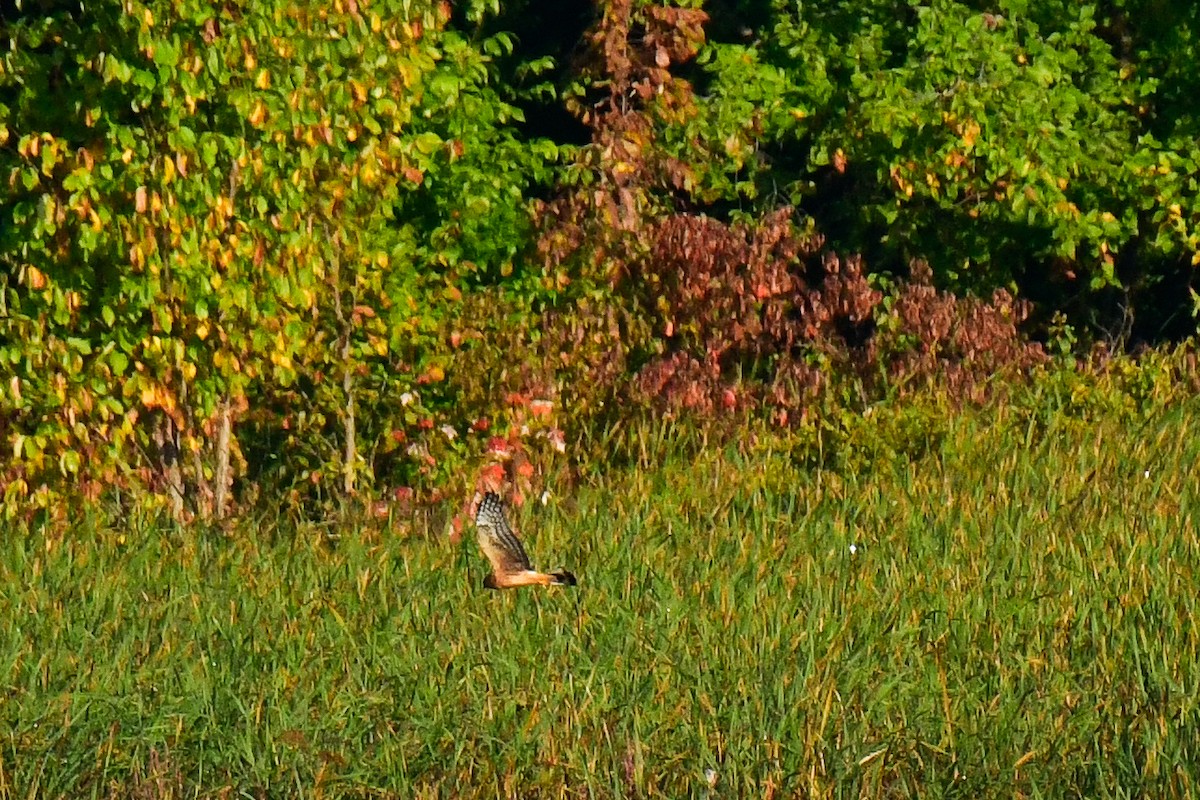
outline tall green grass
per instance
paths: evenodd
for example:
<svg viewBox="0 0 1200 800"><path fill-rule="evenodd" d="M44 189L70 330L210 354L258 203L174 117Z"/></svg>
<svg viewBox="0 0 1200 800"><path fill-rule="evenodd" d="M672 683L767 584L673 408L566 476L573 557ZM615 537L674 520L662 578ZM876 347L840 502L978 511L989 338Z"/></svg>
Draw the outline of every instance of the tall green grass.
<svg viewBox="0 0 1200 800"><path fill-rule="evenodd" d="M247 519L229 531L179 528L151 517L85 514L66 538L11 530L0 541L0 798L61 797L1167 797L1200 795L1200 667L1198 648L1200 401L1078 406L1078 396L1050 388L1028 401L954 413L934 404L879 412L852 431L824 434L816 467L813 441L759 431L724 447L685 447L667 425L624 434L640 466L609 473L550 502L514 514L539 567L569 567L581 577L578 589L489 593L478 588L487 568L473 545L405 529Z"/></svg>

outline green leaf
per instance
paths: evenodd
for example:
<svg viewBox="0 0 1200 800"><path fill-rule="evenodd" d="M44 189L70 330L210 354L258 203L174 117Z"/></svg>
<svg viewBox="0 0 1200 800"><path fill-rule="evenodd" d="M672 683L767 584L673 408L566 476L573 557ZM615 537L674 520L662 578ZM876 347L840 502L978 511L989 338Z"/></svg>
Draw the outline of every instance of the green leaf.
<svg viewBox="0 0 1200 800"><path fill-rule="evenodd" d="M159 306L155 311L155 317L160 328L165 334L170 334L173 327L173 317L170 309L165 306Z"/></svg>
<svg viewBox="0 0 1200 800"><path fill-rule="evenodd" d="M81 460L78 452L74 450L66 450L60 455L59 462L59 466L62 473L67 476L78 474L81 464Z"/></svg>
<svg viewBox="0 0 1200 800"><path fill-rule="evenodd" d="M114 350L109 355L108 361L114 376L119 376L125 374L129 364L129 359L125 354L118 350Z"/></svg>
<svg viewBox="0 0 1200 800"><path fill-rule="evenodd" d="M63 180L63 187L71 192L77 192L92 185L92 174L90 170L84 168L80 168L75 170Z"/></svg>
<svg viewBox="0 0 1200 800"><path fill-rule="evenodd" d="M441 138L434 133L426 132L418 135L414 141L414 145L419 152L425 155L430 155L440 150L443 146L443 142Z"/></svg>
<svg viewBox="0 0 1200 800"><path fill-rule="evenodd" d="M67 337L66 340L70 347L77 352L86 355L91 354L92 350L91 344L88 340L77 337Z"/></svg>

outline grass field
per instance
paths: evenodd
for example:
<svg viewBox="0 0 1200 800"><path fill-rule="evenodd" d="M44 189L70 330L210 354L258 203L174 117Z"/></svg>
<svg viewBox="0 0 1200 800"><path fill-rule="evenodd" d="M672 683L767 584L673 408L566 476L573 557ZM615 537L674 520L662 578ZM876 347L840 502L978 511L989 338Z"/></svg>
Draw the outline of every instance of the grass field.
<svg viewBox="0 0 1200 800"><path fill-rule="evenodd" d="M575 570L579 588L495 594L478 590L486 568L471 539L453 547L441 535L347 524L292 524L275 517L247 520L230 532L186 530L135 515L119 524L86 514L66 539L14 530L0 538L0 798L65 797L1177 797L1200 795L1199 493L1200 399L1082 414L1049 396L1036 403L878 422L908 446L873 452L871 431L822 445L818 464L790 439L765 436L721 448L676 447L668 430L641 438L639 460L515 516L538 566Z"/></svg>

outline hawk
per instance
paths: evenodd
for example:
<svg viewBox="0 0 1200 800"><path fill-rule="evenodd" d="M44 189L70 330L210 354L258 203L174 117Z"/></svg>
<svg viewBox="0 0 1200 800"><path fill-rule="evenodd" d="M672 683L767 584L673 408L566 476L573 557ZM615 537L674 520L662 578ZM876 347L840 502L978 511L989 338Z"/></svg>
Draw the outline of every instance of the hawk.
<svg viewBox="0 0 1200 800"><path fill-rule="evenodd" d="M484 580L484 588L501 589L532 585L577 585L577 580L571 572L542 573L533 569L525 549L507 521L502 503L498 495L493 492L486 492L479 503L475 519L479 546L491 564L493 571Z"/></svg>

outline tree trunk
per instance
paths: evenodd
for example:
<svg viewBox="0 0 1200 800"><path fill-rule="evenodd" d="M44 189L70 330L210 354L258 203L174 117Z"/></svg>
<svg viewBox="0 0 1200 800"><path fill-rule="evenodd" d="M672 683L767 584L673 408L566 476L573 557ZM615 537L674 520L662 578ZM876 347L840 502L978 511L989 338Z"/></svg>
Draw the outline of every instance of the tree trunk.
<svg viewBox="0 0 1200 800"><path fill-rule="evenodd" d="M343 387L346 402L343 422L345 443L344 448L343 481L344 493L348 496L354 492L355 486L355 467L357 458L356 445L356 425L353 389L354 380L349 357L350 353L349 338L348 332L344 337L341 355L343 360L344 369L343 376Z"/></svg>
<svg viewBox="0 0 1200 800"><path fill-rule="evenodd" d="M332 260L332 278L335 316L338 323L341 342L339 354L342 362L343 374L342 384L345 397L345 404L342 422L344 439L343 458L343 492L348 497L355 492L357 451L356 438L356 422L354 398L354 375L351 357L351 321L347 319L343 311L341 293L340 258L335 254ZM329 238L328 225L325 234Z"/></svg>
<svg viewBox="0 0 1200 800"><path fill-rule="evenodd" d="M229 490L231 486L230 461L230 454L232 426L232 410L230 401L227 396L221 401L218 411L219 415L216 448L216 465L215 482L214 513L217 519L223 519L226 515L226 507Z"/></svg>
<svg viewBox="0 0 1200 800"><path fill-rule="evenodd" d="M164 414L154 428L153 439L158 452L160 470L166 483L172 516L178 522L183 521L184 501L184 486L179 459L180 451L180 436L178 427L171 416Z"/></svg>

